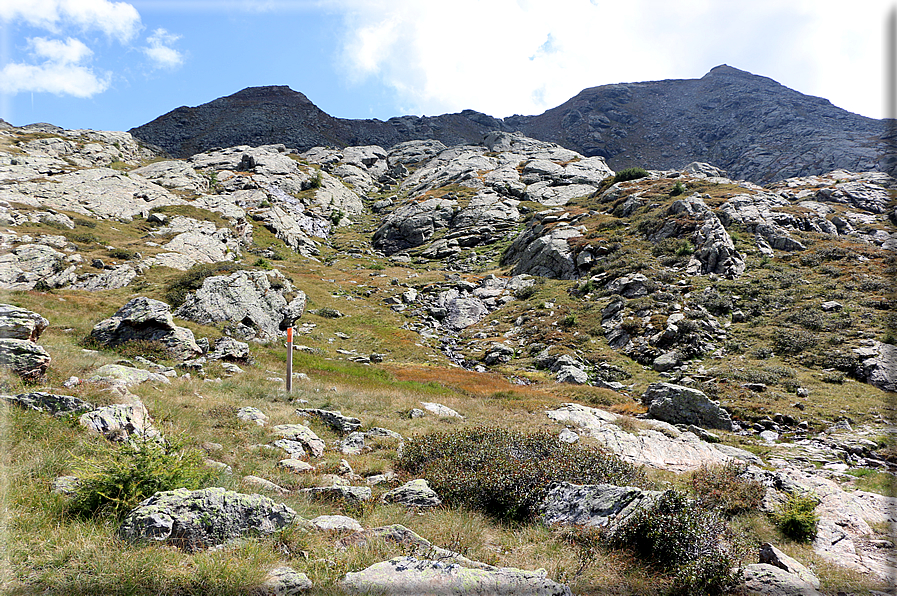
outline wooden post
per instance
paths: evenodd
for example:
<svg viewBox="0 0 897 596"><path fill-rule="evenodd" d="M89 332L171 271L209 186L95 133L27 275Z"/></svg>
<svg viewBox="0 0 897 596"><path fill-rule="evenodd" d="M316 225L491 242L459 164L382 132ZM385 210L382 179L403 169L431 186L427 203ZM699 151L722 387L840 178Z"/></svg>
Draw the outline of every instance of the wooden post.
<svg viewBox="0 0 897 596"><path fill-rule="evenodd" d="M292 383L292 375L293 353L293 327L288 327L287 332L287 348L288 352L287 357L286 384L286 393L291 395Z"/></svg>

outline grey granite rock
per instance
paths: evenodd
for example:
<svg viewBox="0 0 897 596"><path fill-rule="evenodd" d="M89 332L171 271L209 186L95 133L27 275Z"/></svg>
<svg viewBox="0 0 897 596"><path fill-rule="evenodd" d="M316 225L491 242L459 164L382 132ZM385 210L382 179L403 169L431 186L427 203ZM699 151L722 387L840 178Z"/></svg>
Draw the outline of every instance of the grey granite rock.
<svg viewBox="0 0 897 596"><path fill-rule="evenodd" d="M199 355L203 352L196 343L193 333L189 329L175 325L168 303L144 297L132 298L111 317L96 324L91 332L91 337L104 346L112 347L133 341L160 342L176 358L185 360Z"/></svg>
<svg viewBox="0 0 897 596"><path fill-rule="evenodd" d="M348 573L339 583L340 588L352 594L383 593L408 596L424 594L457 595L476 594L549 596L571 596L570 588L546 578L544 570L535 572L509 568L494 570L471 569L455 564L447 564L439 561L419 560L412 557L400 557L376 564L360 572Z"/></svg>
<svg viewBox="0 0 897 596"><path fill-rule="evenodd" d="M160 492L142 502L126 516L118 532L123 540L164 542L191 552L221 544L245 534L258 535L272 534L299 519L293 510L266 497L255 494L245 494L214 487L195 491L184 489Z"/></svg>

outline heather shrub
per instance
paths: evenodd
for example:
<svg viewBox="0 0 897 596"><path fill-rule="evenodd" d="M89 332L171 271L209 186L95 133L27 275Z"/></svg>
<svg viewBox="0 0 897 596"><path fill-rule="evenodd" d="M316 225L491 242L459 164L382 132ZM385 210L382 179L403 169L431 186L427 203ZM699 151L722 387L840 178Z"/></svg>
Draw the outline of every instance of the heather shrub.
<svg viewBox="0 0 897 596"><path fill-rule="evenodd" d="M775 525L781 532L785 536L799 542L810 542L815 539L819 517L815 512L817 502L814 496L807 494L792 493L787 501L779 506L773 515Z"/></svg>
<svg viewBox="0 0 897 596"><path fill-rule="evenodd" d="M211 479L215 473L203 465L203 457L197 450L185 448L178 443L163 443L150 438L105 447L98 457L83 460L77 474L80 480L76 493L69 505L70 513L83 517L98 515L120 517L130 512L142 501L159 491L173 490L179 488L198 489Z"/></svg>
<svg viewBox="0 0 897 596"><path fill-rule="evenodd" d="M396 464L398 469L428 480L433 489L448 503L480 511L495 518L521 521L535 518L551 482L565 481L583 484L606 483L629 485L645 482L640 470L612 455L595 448L560 443L550 432L524 433L502 428L479 427L452 432L440 432L413 438L406 446L403 454Z"/></svg>
<svg viewBox="0 0 897 596"><path fill-rule="evenodd" d="M774 339L774 345L776 352L783 354L797 354L816 346L818 342L818 338L815 334L801 330L788 330L786 329L779 332Z"/></svg>
<svg viewBox="0 0 897 596"><path fill-rule="evenodd" d="M671 237L663 239L654 244L652 248L652 254L655 256L671 255L683 257L693 254L695 249L693 244L687 239Z"/></svg>
<svg viewBox="0 0 897 596"><path fill-rule="evenodd" d="M611 545L631 549L637 556L675 574L673 593L690 595L725 594L741 582L740 564L744 554L735 545L734 536L719 512L705 507L674 490L669 490L659 497L654 505L636 512L619 528L607 537Z"/></svg>
<svg viewBox="0 0 897 596"><path fill-rule="evenodd" d="M621 182L643 178L648 176L648 172L642 168L638 167L633 167L631 168L627 168L616 173L614 177L614 182Z"/></svg>
<svg viewBox="0 0 897 596"><path fill-rule="evenodd" d="M757 481L741 477L746 468L745 464L731 460L722 465L712 466L702 466L692 474L691 485L697 495L700 503L708 507L719 509L727 516L760 509L765 492L765 487Z"/></svg>

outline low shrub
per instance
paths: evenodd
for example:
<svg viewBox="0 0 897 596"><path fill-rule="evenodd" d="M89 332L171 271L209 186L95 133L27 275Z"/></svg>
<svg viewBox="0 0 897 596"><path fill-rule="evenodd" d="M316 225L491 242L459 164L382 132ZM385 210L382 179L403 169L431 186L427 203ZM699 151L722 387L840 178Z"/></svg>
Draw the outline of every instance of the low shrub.
<svg viewBox="0 0 897 596"><path fill-rule="evenodd" d="M576 326L576 314L568 314L560 321L560 325L563 329L568 330Z"/></svg>
<svg viewBox="0 0 897 596"><path fill-rule="evenodd" d="M100 242L99 238L92 233L72 231L64 231L63 234L68 240L74 243L82 244L86 245L99 244Z"/></svg>
<svg viewBox="0 0 897 596"><path fill-rule="evenodd" d="M690 255L694 253L695 247L688 239L670 237L672 238L666 238L654 244L652 248L652 254L655 256L672 255L681 257Z"/></svg>
<svg viewBox="0 0 897 596"><path fill-rule="evenodd" d="M717 511L702 507L698 502L687 499L685 495L675 490L669 490L659 497L653 506L636 512L619 528L607 537L611 545L631 549L637 556L664 569L675 573L673 593L688 595L720 594L727 593L742 582L740 568L744 555L725 521Z"/></svg>
<svg viewBox="0 0 897 596"><path fill-rule="evenodd" d="M686 192L686 188L681 182L677 181L676 183L670 191L670 196L678 196Z"/></svg>
<svg viewBox="0 0 897 596"><path fill-rule="evenodd" d="M230 261L223 261L209 264L198 264L168 283L165 289L165 300L174 307L180 306L186 299L187 294L200 288L207 277L218 275L227 275L243 268L237 263Z"/></svg>
<svg viewBox="0 0 897 596"><path fill-rule="evenodd" d="M774 339L774 347L776 352L782 354L797 354L816 346L818 342L818 338L815 334L801 330L781 330Z"/></svg>
<svg viewBox="0 0 897 596"><path fill-rule="evenodd" d="M324 318L333 319L340 318L344 315L339 311L330 307L322 307L313 312L315 314Z"/></svg>
<svg viewBox="0 0 897 596"><path fill-rule="evenodd" d="M743 478L742 475L746 468L745 464L731 460L722 465L712 466L703 465L692 474L691 485L701 503L706 506L718 509L728 516L740 513L758 510L762 504L765 491L765 487L755 480Z"/></svg>
<svg viewBox="0 0 897 596"><path fill-rule="evenodd" d="M441 432L413 438L406 446L396 465L398 469L428 480L433 489L448 503L473 509L499 519L521 521L535 518L551 482L562 481L581 483L611 483L626 485L644 483L644 477L640 469L596 448L561 443L549 432L524 433L503 428L478 427L451 432Z"/></svg>
<svg viewBox="0 0 897 596"><path fill-rule="evenodd" d="M122 260L130 260L136 258L137 254L135 251L131 251L126 249L118 248L113 248L108 251L109 257Z"/></svg>
<svg viewBox="0 0 897 596"><path fill-rule="evenodd" d="M627 168L616 173L614 177L614 182L621 182L643 178L648 176L648 172L642 168L638 167L633 167L631 168Z"/></svg>
<svg viewBox="0 0 897 596"><path fill-rule="evenodd" d="M798 542L810 542L816 538L819 517L815 512L817 502L814 496L807 494L794 493L789 496L788 500L777 508L773 515L774 524L784 536Z"/></svg>
<svg viewBox="0 0 897 596"><path fill-rule="evenodd" d="M81 462L81 467L76 474L80 479L80 484L68 508L70 513L80 517L100 516L122 517L131 511L142 501L157 492L180 488L199 489L214 476L214 472L203 465L203 457L197 450L185 448L177 442L164 444L151 439L145 439L107 447L99 457Z"/></svg>

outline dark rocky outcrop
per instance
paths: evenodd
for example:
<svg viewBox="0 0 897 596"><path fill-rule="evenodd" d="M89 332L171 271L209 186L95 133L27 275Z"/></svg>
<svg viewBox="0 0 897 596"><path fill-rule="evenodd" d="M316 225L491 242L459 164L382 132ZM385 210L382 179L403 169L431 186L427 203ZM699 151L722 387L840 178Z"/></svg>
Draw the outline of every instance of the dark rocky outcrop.
<svg viewBox="0 0 897 596"><path fill-rule="evenodd" d="M670 80L606 85L586 89L563 104L536 116L515 116L499 119L471 110L431 117L403 116L383 121L333 118L315 106L306 96L285 86L252 87L196 107L181 107L130 131L138 139L162 147L174 156L185 157L213 148L245 144L254 146L278 143L303 151L315 146L377 145L386 148L411 140L437 140L449 145L480 142L491 131L520 132L539 140L553 142L587 156L602 156L614 170L648 164L657 169L675 169L694 161L711 163L726 170L732 178L766 182L843 168L858 171L891 169L887 160L886 123L847 112L824 99L801 94L770 79L721 64L699 79Z"/></svg>

